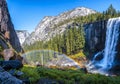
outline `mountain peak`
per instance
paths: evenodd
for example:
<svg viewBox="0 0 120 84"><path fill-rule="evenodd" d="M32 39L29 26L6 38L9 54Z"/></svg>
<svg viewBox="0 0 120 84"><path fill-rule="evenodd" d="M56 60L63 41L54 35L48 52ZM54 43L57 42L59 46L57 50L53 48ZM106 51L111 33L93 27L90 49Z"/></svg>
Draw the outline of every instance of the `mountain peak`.
<svg viewBox="0 0 120 84"><path fill-rule="evenodd" d="M87 9L91 9L86 7L80 6L82 7L76 7L75 10Z"/></svg>
<svg viewBox="0 0 120 84"><path fill-rule="evenodd" d="M61 13L60 16L70 16L67 18L71 18L81 16L85 16L89 14L96 13L98 13L96 11L86 7L78 7L76 8L75 8L69 11Z"/></svg>
<svg viewBox="0 0 120 84"><path fill-rule="evenodd" d="M25 40L29 35L29 32L26 30L16 30L17 35L19 38L19 40L21 44L22 45Z"/></svg>
<svg viewBox="0 0 120 84"><path fill-rule="evenodd" d="M61 33L65 31L67 26L73 23L71 22L73 21L70 21L66 23L63 22L66 20L70 20L68 19L75 18L81 16L85 16L91 14L97 13L97 12L91 9L84 7L78 7L74 9L69 11L65 12L62 13L57 16L47 16L43 18L44 19L40 21L40 22L35 29L34 34L31 34L30 37L29 37L25 40L25 44L30 44L36 42L34 41L39 41L48 40L54 36L59 33ZM62 25L60 24L63 23Z"/></svg>

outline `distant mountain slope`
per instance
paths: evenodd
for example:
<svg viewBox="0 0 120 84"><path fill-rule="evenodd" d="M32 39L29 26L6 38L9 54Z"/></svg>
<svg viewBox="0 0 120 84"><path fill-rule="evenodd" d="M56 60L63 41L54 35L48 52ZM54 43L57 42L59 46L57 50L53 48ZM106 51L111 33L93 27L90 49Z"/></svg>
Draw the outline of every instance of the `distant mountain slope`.
<svg viewBox="0 0 120 84"><path fill-rule="evenodd" d="M83 7L78 7L70 11L65 12L57 16L51 16L43 17L45 18L41 21L40 22L37 26L34 32L31 33L28 38L27 37L24 43L24 44L28 44L28 45L32 44L37 41L44 41L49 40L49 39L57 34L59 34L63 33L66 29L67 26L72 24L74 22L71 20L69 20L80 16L85 16L91 14L97 13L97 12L91 9Z"/></svg>
<svg viewBox="0 0 120 84"><path fill-rule="evenodd" d="M22 45L25 40L29 35L29 32L26 30L16 30L17 35L21 44Z"/></svg>

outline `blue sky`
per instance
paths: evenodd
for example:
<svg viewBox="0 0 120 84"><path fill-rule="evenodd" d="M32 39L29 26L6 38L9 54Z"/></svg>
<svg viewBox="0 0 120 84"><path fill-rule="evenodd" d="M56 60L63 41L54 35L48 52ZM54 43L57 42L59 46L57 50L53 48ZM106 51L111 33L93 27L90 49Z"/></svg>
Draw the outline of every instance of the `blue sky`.
<svg viewBox="0 0 120 84"><path fill-rule="evenodd" d="M114 4L112 5L118 10L120 10L120 0L7 0L7 2L10 14L11 14L12 21L16 30L29 30L27 31L32 32L44 16L55 16L62 12L70 10L74 8L83 6L86 7L96 10L100 12L102 12L102 11L107 9L108 8L110 4Z"/></svg>

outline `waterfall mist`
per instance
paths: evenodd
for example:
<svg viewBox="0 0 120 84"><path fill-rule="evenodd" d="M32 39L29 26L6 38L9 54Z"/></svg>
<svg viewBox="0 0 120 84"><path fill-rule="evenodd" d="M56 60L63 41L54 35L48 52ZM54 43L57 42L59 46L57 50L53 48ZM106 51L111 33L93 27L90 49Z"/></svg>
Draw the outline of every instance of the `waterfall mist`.
<svg viewBox="0 0 120 84"><path fill-rule="evenodd" d="M22 56L28 65L34 65L32 66L40 65L48 67L53 66L60 67L58 68L63 67L74 67L78 69L80 68L79 64L72 59L67 56L66 55L59 52L56 52L52 50L34 50L23 54Z"/></svg>

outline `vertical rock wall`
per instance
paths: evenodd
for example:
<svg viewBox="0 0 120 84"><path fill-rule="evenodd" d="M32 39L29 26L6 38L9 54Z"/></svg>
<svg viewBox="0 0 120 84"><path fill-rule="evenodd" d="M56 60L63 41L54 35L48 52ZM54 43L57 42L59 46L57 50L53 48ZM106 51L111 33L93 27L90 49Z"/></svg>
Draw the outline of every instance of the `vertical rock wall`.
<svg viewBox="0 0 120 84"><path fill-rule="evenodd" d="M10 15L8 10L6 0L0 0L0 34L1 32L4 36L5 34L5 32L8 31L10 35L9 42L10 40L10 43L14 49L18 52L21 52L22 49L18 38L14 29L14 27L11 21Z"/></svg>
<svg viewBox="0 0 120 84"><path fill-rule="evenodd" d="M96 53L104 49L105 43L106 31L106 27L107 21L100 21L92 23L91 23L84 25L85 31L86 46L86 50L87 48L90 54L90 58L93 58L91 56L95 53Z"/></svg>

